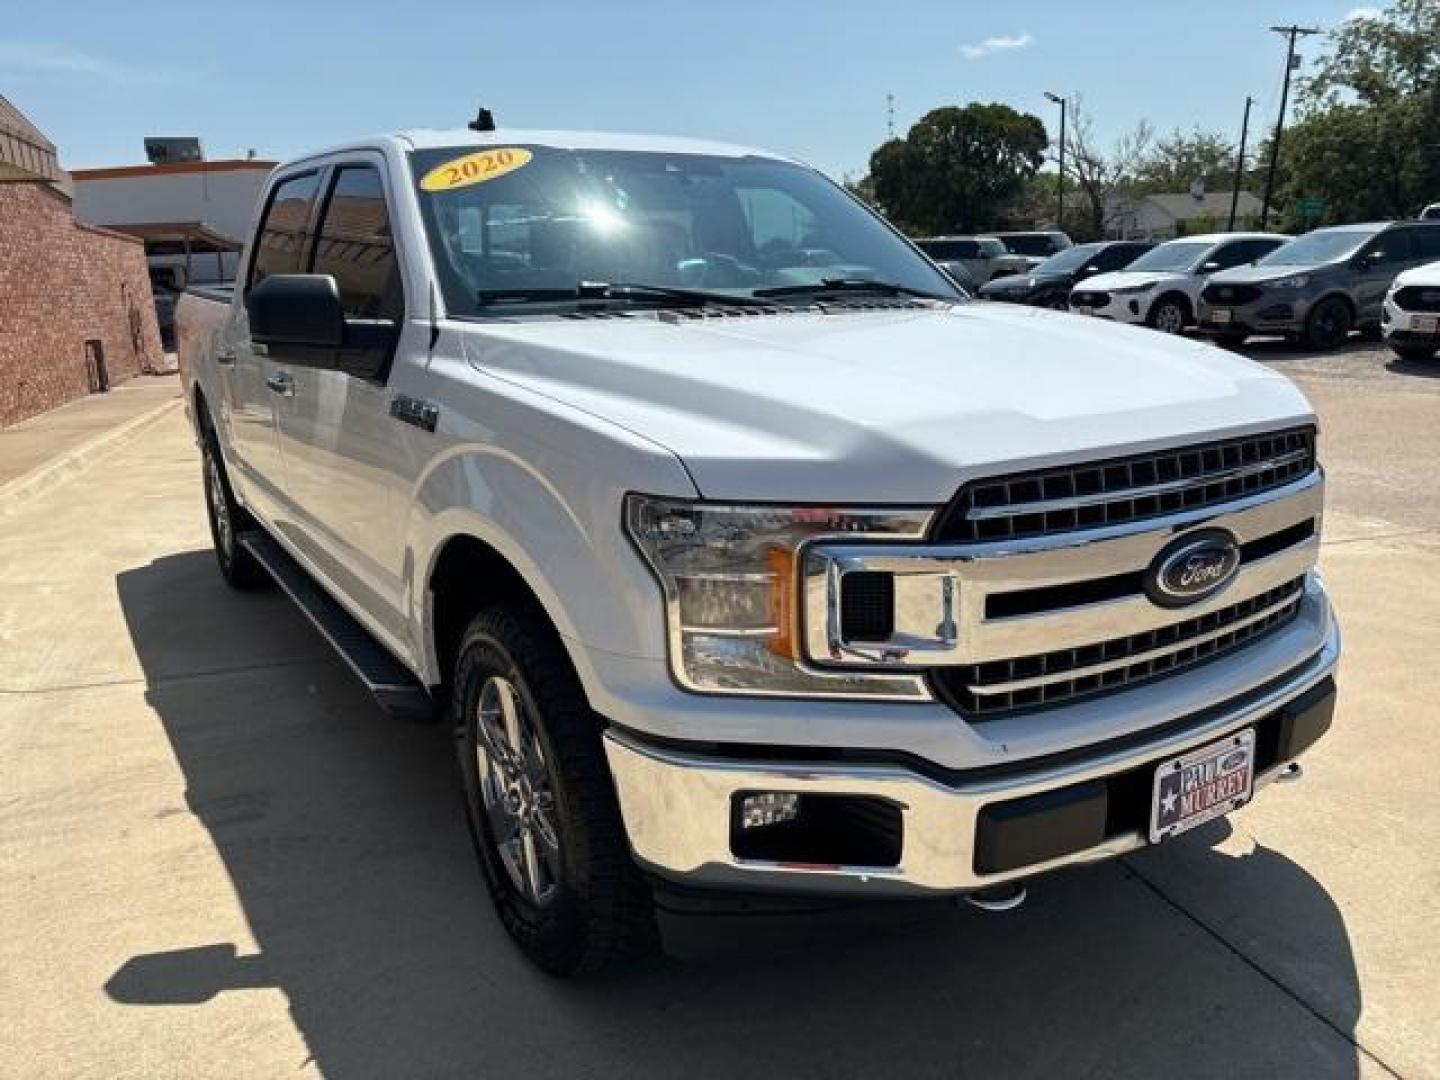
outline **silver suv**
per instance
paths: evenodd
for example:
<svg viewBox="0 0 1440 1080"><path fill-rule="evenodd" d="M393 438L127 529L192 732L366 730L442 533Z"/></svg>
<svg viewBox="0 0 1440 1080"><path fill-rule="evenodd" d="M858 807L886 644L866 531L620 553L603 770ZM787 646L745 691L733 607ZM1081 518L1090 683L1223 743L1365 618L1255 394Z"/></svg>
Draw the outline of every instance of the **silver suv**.
<svg viewBox="0 0 1440 1080"><path fill-rule="evenodd" d="M1276 249L1252 265L1215 273L1201 295L1199 329L1234 345L1255 334L1282 335L1320 350L1339 347L1354 329L1371 330L1379 327L1384 296L1397 273L1440 258L1440 220L1349 225L1315 230Z"/></svg>

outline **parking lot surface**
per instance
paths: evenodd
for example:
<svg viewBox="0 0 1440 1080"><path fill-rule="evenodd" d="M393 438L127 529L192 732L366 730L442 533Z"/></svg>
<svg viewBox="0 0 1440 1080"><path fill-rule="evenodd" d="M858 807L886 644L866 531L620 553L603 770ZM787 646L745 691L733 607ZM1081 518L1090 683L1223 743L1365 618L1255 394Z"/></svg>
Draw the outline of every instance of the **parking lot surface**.
<svg viewBox="0 0 1440 1080"><path fill-rule="evenodd" d="M1321 413L1330 498L1322 565L1347 635L1336 727L1307 760L1305 783L1278 785L1228 820L1134 857L1041 880L1020 912L992 917L949 902L839 910L815 916L667 917L669 955L586 982L556 983L526 966L494 919L467 845L446 731L387 719L279 593L238 596L223 587L208 546L195 449L177 412L4 518L0 545L0 1074L7 1077L470 1076L1326 1076L1440 1076L1440 800L1434 797L1440 640L1440 367L1404 366L1368 343L1323 358L1260 342L1248 351L1298 379Z"/></svg>

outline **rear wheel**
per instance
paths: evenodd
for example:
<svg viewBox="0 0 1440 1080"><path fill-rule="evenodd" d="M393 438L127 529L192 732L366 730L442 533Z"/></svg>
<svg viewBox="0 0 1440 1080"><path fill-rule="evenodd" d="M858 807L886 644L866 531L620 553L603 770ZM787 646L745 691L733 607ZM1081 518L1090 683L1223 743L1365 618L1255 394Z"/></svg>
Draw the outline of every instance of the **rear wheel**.
<svg viewBox="0 0 1440 1080"><path fill-rule="evenodd" d="M1181 334L1189 320L1189 313L1183 302L1174 296L1166 296L1158 300L1151 308L1147 316L1147 324L1153 328L1169 334Z"/></svg>
<svg viewBox="0 0 1440 1080"><path fill-rule="evenodd" d="M1353 325L1353 315L1347 302L1339 297L1331 297L1321 301L1312 309L1306 321L1305 342L1312 348L1326 350L1337 348L1347 340Z"/></svg>
<svg viewBox="0 0 1440 1080"><path fill-rule="evenodd" d="M557 636L542 615L525 606L487 608L472 620L461 643L454 680L454 704L468 822L492 900L507 932L534 964L557 976L598 969L619 956L648 950L658 943L649 889L630 856L619 809L601 743L599 718L590 710Z"/></svg>
<svg viewBox="0 0 1440 1080"><path fill-rule="evenodd" d="M238 541L239 533L255 526L248 514L235 499L213 429L207 429L202 445L202 471L208 520L214 548L222 576L233 589L247 591L262 587L271 581L266 571Z"/></svg>

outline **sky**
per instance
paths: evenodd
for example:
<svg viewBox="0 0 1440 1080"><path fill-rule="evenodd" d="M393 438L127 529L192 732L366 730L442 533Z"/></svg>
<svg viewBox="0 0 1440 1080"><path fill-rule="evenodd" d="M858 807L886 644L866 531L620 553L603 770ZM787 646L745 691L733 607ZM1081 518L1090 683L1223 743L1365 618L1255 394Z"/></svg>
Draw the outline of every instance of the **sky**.
<svg viewBox="0 0 1440 1080"><path fill-rule="evenodd" d="M1350 0L1141 0L1058 0L1051 2L732 0L704 5L623 0L437 3L306 0L236 2L8 0L0 29L0 89L55 142L68 169L142 162L145 135L199 135L211 159L256 154L279 159L369 133L413 127L462 127L484 103L502 126L640 131L720 139L781 151L808 161L837 179L863 175L870 152L887 136L887 95L893 94L897 134L935 106L998 101L1040 116L1054 136L1059 112L1043 92L1080 97L1104 146L1146 118L1161 132L1198 126L1238 136L1245 95L1256 97L1255 124L1274 125L1286 46L1268 26L1292 22L1329 28L1370 9ZM1314 56L1323 38L1311 38L1301 50Z"/></svg>

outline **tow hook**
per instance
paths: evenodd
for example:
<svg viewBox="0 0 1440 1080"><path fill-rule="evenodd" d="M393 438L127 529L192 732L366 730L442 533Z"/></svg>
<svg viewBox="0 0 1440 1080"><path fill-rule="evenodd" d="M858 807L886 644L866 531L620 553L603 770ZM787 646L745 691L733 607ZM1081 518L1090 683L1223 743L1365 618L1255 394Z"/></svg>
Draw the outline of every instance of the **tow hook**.
<svg viewBox="0 0 1440 1080"><path fill-rule="evenodd" d="M1023 885L1007 883L964 894L962 898L965 902L980 910L993 913L1006 912L1017 909L1025 903L1028 893Z"/></svg>
<svg viewBox="0 0 1440 1080"><path fill-rule="evenodd" d="M1279 773L1276 777L1276 782L1293 782L1302 779L1304 774L1301 765L1297 762L1291 762L1288 766Z"/></svg>

